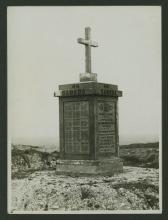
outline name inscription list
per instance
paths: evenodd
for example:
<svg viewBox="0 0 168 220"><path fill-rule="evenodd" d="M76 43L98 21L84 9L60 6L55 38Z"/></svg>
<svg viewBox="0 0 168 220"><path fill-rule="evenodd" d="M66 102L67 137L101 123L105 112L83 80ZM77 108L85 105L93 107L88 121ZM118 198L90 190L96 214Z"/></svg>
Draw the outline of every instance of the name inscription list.
<svg viewBox="0 0 168 220"><path fill-rule="evenodd" d="M99 152L102 153L115 153L115 102L109 101L100 101L97 103L98 115L97 119L98 133L98 144Z"/></svg>
<svg viewBox="0 0 168 220"><path fill-rule="evenodd" d="M89 154L89 106L88 101L72 101L68 102L65 102L64 105L64 144L65 154Z"/></svg>

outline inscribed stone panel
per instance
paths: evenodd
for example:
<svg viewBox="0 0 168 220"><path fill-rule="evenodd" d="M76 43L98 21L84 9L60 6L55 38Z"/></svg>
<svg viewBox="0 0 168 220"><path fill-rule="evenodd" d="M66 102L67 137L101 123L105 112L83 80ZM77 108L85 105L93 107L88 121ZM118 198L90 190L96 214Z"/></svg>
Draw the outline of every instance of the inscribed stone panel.
<svg viewBox="0 0 168 220"><path fill-rule="evenodd" d="M89 106L88 101L77 101L73 102L65 102L64 105L64 141L65 153L70 154L88 154L89 152Z"/></svg>
<svg viewBox="0 0 168 220"><path fill-rule="evenodd" d="M98 140L98 148L100 153L115 153L115 102L111 101L98 101L97 106L97 110L98 114L97 118Z"/></svg>

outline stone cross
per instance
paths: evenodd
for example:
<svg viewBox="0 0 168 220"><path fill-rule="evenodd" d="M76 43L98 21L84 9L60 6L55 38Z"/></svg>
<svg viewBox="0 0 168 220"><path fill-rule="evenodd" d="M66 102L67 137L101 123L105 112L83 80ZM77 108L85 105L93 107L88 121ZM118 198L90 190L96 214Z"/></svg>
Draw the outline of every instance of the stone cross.
<svg viewBox="0 0 168 220"><path fill-rule="evenodd" d="M78 43L86 45L85 46L85 69L86 73L90 73L91 75L91 47L98 47L98 43L96 42L91 41L91 29L90 27L86 27L85 30L85 39L81 38L78 38Z"/></svg>

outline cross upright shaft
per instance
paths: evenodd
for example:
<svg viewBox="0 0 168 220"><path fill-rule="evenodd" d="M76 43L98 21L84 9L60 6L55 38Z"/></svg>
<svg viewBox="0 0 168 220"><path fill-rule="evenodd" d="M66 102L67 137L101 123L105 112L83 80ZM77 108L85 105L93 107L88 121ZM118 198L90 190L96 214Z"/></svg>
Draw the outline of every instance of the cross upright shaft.
<svg viewBox="0 0 168 220"><path fill-rule="evenodd" d="M87 73L91 73L91 45L89 44L84 45L86 46L85 49L85 70ZM85 38L86 40L90 40L91 36L91 29L89 28L85 28Z"/></svg>
<svg viewBox="0 0 168 220"><path fill-rule="evenodd" d="M79 38L78 39L78 43L86 45L85 46L85 69L86 73L90 73L91 75L91 47L98 47L98 46L97 42L95 42L91 41L91 29L90 27L86 27L85 30L85 39Z"/></svg>

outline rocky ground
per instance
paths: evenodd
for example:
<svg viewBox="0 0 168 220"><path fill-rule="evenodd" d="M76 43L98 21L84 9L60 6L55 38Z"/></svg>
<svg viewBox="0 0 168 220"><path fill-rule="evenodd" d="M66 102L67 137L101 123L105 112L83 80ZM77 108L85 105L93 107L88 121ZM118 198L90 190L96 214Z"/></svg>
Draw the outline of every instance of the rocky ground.
<svg viewBox="0 0 168 220"><path fill-rule="evenodd" d="M159 174L158 169L135 167L124 167L124 173L116 175L112 177L73 177L61 175L55 175L55 172L51 170L36 171L20 179L16 178L12 179L12 212L19 211L46 211L69 210L159 210L159 188L158 184Z"/></svg>

